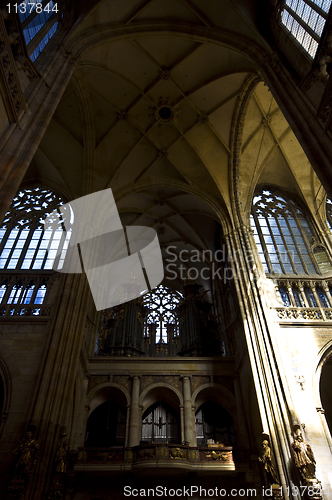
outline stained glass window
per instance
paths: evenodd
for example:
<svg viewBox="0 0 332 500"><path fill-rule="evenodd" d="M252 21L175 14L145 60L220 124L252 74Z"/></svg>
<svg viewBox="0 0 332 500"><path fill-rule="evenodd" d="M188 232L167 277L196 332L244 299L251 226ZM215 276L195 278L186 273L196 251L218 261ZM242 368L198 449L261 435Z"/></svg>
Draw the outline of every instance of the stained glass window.
<svg viewBox="0 0 332 500"><path fill-rule="evenodd" d="M38 3L25 0L20 3L17 10L19 15L24 37L27 47L28 53L32 61L35 61L59 27L60 8L59 10L60 3L52 0L48 1L44 0ZM38 38L37 35L40 31L40 35Z"/></svg>
<svg viewBox="0 0 332 500"><path fill-rule="evenodd" d="M320 274L332 269L331 264L326 253L324 263L316 262L312 248L312 242L316 240L313 231L301 207L294 201L284 195L280 195L267 190L263 190L254 197L251 218L251 223L254 234L254 238L266 273L277 274Z"/></svg>
<svg viewBox="0 0 332 500"><path fill-rule="evenodd" d="M285 26L311 57L315 56L331 4L331 0L286 0L281 16L281 23Z"/></svg>
<svg viewBox="0 0 332 500"><path fill-rule="evenodd" d="M171 291L167 287L160 285L144 296L144 305L148 307L149 311L146 317L145 328L145 337L150 337L151 326L155 332L155 343L166 344L174 338L179 337L179 324L176 309L182 297L180 293Z"/></svg>
<svg viewBox="0 0 332 500"><path fill-rule="evenodd" d="M66 251L69 245L70 231L66 234L62 227L63 220L59 213L58 228L44 226L45 217L63 203L60 197L47 189L37 187L20 191L13 201L9 210L6 214L0 230L0 269L22 269L27 270L52 269L54 262L58 269L62 267ZM13 297L13 303L21 302L18 290ZM43 293L39 288L36 297L40 301ZM56 258L57 252L62 249L61 255Z"/></svg>

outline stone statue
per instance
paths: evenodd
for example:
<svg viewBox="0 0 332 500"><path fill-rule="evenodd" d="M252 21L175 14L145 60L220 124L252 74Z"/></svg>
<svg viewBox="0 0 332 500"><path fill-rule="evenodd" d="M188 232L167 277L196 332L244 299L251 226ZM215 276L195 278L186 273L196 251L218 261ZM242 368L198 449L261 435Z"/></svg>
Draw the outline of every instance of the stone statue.
<svg viewBox="0 0 332 500"><path fill-rule="evenodd" d="M303 438L301 430L299 428L295 430L295 435L293 443L291 445L292 453L294 458L295 464L301 475L305 480L315 479L315 465L316 463L313 452L310 446Z"/></svg>
<svg viewBox="0 0 332 500"><path fill-rule="evenodd" d="M64 433L61 437L61 443L57 450L54 460L53 473L53 477L47 497L47 500L62 500L64 495L66 474L67 470L68 462L68 451L67 447L66 434Z"/></svg>
<svg viewBox="0 0 332 500"><path fill-rule="evenodd" d="M63 441L57 451L55 461L55 471L58 473L65 474L67 470L67 451L66 447L67 443L66 441Z"/></svg>
<svg viewBox="0 0 332 500"><path fill-rule="evenodd" d="M276 473L272 462L271 449L267 440L264 440L262 443L263 449L263 453L262 457L258 457L258 459L263 465L267 475L269 483L272 484L270 485L275 484L279 485L280 484Z"/></svg>
<svg viewBox="0 0 332 500"><path fill-rule="evenodd" d="M31 474L34 466L37 462L38 457L39 443L33 437L33 432L28 430L25 440L14 450L14 454L18 456L14 471L14 479L21 479L26 481L29 480Z"/></svg>

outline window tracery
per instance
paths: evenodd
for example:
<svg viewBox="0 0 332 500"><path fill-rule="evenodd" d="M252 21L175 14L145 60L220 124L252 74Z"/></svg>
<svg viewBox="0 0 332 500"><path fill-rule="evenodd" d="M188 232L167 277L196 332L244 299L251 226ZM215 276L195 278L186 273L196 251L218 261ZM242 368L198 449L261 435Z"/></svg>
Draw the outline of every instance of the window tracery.
<svg viewBox="0 0 332 500"><path fill-rule="evenodd" d="M331 0L286 0L281 16L281 22L313 59L315 56L331 4Z"/></svg>
<svg viewBox="0 0 332 500"><path fill-rule="evenodd" d="M30 2L30 0L25 0L18 5L17 10L20 19L24 37L30 59L34 62L43 50L59 27L60 9L59 10L60 3L52 0L48 1L46 0L38 2ZM36 36L39 32L42 36Z"/></svg>
<svg viewBox="0 0 332 500"><path fill-rule="evenodd" d="M69 243L70 231L66 235L62 228L63 219L59 212L57 229L52 228L51 221L49 226L44 226L45 217L63 203L60 197L48 189L37 187L30 189L26 189L19 192L12 202L9 210L6 214L0 229L0 269L44 270L51 270L56 262L57 269L61 269ZM60 257L55 262L58 249L62 249Z"/></svg>
<svg viewBox="0 0 332 500"><path fill-rule="evenodd" d="M177 310L177 307L183 296L178 292L174 292L162 285L161 284L143 297L143 301L148 310L146 317L144 333L146 339L151 338L153 334L155 344L161 347L174 339L179 338L179 322Z"/></svg>
<svg viewBox="0 0 332 500"><path fill-rule="evenodd" d="M251 225L254 232L254 237L263 266L265 272L272 274L321 274L332 270L328 256L324 247L316 242L316 238L307 218L301 207L293 200L284 195L273 192L267 189L263 189L254 197L251 218Z"/></svg>

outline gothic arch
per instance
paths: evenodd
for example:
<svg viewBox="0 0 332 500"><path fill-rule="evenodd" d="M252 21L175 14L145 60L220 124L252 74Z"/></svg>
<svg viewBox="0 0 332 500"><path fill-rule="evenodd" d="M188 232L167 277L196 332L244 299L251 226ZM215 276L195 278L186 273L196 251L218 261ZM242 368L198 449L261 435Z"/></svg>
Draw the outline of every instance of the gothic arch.
<svg viewBox="0 0 332 500"><path fill-rule="evenodd" d="M115 201L118 202L130 194L135 193L139 193L149 188L162 187L167 187L179 189L185 193L195 196L206 203L213 210L216 215L216 219L221 225L224 233L228 233L231 229L231 220L227 208L220 203L212 196L208 195L194 186L190 186L181 181L171 180L167 178L160 177L149 180L138 181L135 185L129 184L118 191L114 192ZM119 210L120 214L121 210Z"/></svg>
<svg viewBox="0 0 332 500"><path fill-rule="evenodd" d="M235 421L236 417L236 402L234 397L232 393L226 388L219 384L215 383L207 383L200 386L193 392L192 397L192 405L197 408L197 404L198 400L200 405L209 400L213 400L223 406L232 416ZM199 397L203 398L200 402ZM205 394L201 395L202 392L205 392Z"/></svg>
<svg viewBox="0 0 332 500"><path fill-rule="evenodd" d="M222 409L226 410L226 414L228 413L231 418L232 422L232 426L234 435L234 439L236 439L236 435L240 436L239 431L239 425L237 415L236 406L236 402L234 397L231 392L220 384L212 383L206 383L198 388L193 394L192 397L193 407L195 407L195 414L207 403L214 403L218 405Z"/></svg>
<svg viewBox="0 0 332 500"><path fill-rule="evenodd" d="M107 401L109 396L114 392L119 400L123 399L126 407L130 402L130 395L127 389L125 389L122 385L112 382L107 382L97 386L89 392L86 398L86 405L90 407L89 415L101 404ZM112 391L113 388L116 391Z"/></svg>
<svg viewBox="0 0 332 500"><path fill-rule="evenodd" d="M141 394L139 403L142 408L142 414L150 406L157 401L161 394L163 395L163 400L168 403L176 409L183 404L183 398L179 390L172 386L171 384L163 382L164 383L154 383L148 386ZM160 393L162 389L164 392ZM159 393L158 388L160 391Z"/></svg>
<svg viewBox="0 0 332 500"><path fill-rule="evenodd" d="M118 27L106 27L101 31L96 32L96 30L89 28L82 32L67 39L66 44L66 48L75 58L79 59L86 50L108 42L117 41L122 39L158 36L172 36L177 38L194 39L195 41L213 43L245 55L249 59L259 65L263 63L265 59L269 54L265 47L259 46L255 43L250 43L247 37L243 37L238 34L235 37L231 32L209 29L209 31L204 27L191 26L190 35L188 35L188 26L173 22L171 30L169 24L159 23L149 23L130 25Z"/></svg>
<svg viewBox="0 0 332 500"><path fill-rule="evenodd" d="M10 406L12 390L12 376L9 369L8 364L9 360L9 366L16 364L14 357L8 358L7 364L3 358L2 354L4 351L1 345L0 352L1 350L0 363L0 375L2 383L2 387L3 393L0 410L0 413L7 414L9 410ZM1 428L1 421L0 423L0 430Z"/></svg>
<svg viewBox="0 0 332 500"><path fill-rule="evenodd" d="M332 339L321 348L318 354L317 358L316 369L313 375L313 389L314 399L316 403L316 408L320 415L321 420L324 430L327 441L332 452L332 404L326 409L323 405L324 395L322 398L322 375L325 379L326 374L323 374L324 367L329 366L326 364L332 365ZM332 367L330 369L330 373L332 373ZM326 397L325 399L325 406L326 404ZM329 423L328 419L327 414L329 417Z"/></svg>

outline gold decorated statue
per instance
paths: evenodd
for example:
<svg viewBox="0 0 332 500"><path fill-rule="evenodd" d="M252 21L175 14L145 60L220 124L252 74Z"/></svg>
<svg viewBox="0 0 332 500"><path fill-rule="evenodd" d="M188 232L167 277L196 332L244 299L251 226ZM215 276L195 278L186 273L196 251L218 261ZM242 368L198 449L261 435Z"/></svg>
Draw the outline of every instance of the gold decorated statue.
<svg viewBox="0 0 332 500"><path fill-rule="evenodd" d="M264 440L262 444L263 448L263 453L262 457L258 457L258 459L263 465L267 475L270 485L275 484L279 485L280 484L276 473L272 462L271 449L267 440Z"/></svg>
<svg viewBox="0 0 332 500"><path fill-rule="evenodd" d="M33 432L28 431L26 435L25 440L14 450L14 454L18 456L14 471L14 478L19 479L28 480L32 472L33 467L37 462L39 447L39 443L35 440L33 436Z"/></svg>
<svg viewBox="0 0 332 500"><path fill-rule="evenodd" d="M294 458L295 464L299 471L301 475L305 480L310 479L315 479L315 467L316 461L312 450L309 444L303 438L301 430L299 428L295 430L295 435L293 443L291 445L292 453Z"/></svg>

